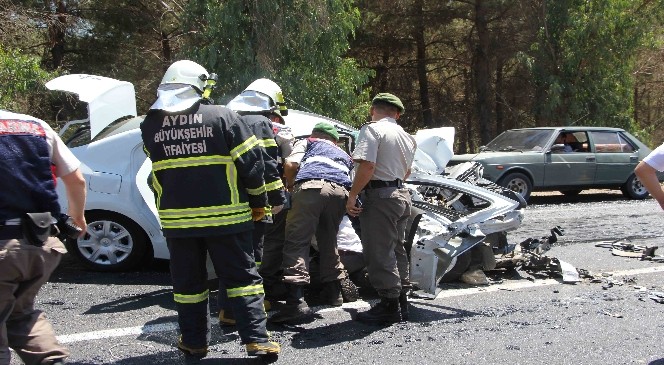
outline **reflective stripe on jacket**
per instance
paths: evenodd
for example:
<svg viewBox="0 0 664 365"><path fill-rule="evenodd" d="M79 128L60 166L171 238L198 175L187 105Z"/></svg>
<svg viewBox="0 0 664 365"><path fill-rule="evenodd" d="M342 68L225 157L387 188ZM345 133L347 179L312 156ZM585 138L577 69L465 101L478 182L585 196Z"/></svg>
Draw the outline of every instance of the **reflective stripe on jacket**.
<svg viewBox="0 0 664 365"><path fill-rule="evenodd" d="M162 110L150 110L141 125L144 149L152 161L152 184L157 197L156 203L165 237L192 237L234 233L253 229L250 207L265 207L267 202L262 155L259 140L237 114L221 106L196 104L191 109L175 113L168 113Z"/></svg>

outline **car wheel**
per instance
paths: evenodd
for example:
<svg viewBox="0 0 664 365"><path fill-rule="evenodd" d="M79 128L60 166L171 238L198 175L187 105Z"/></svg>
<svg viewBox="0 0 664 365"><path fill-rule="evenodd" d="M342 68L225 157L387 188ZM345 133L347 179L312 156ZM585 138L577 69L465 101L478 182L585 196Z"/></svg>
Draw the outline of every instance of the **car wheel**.
<svg viewBox="0 0 664 365"><path fill-rule="evenodd" d="M532 184L529 178L525 175L521 173L513 172L515 173L510 173L500 179L499 185L500 185L519 194L527 201L532 191Z"/></svg>
<svg viewBox="0 0 664 365"><path fill-rule="evenodd" d="M566 196L572 196L570 197L577 196L584 190L580 189L575 189L577 190L562 190L559 192Z"/></svg>
<svg viewBox="0 0 664 365"><path fill-rule="evenodd" d="M631 174L626 183L620 188L624 196L633 199L641 200L639 199L645 199L649 194L647 190L636 176L637 175Z"/></svg>
<svg viewBox="0 0 664 365"><path fill-rule="evenodd" d="M458 256L455 265L446 273L442 277L440 281L446 283L458 281L462 274L467 271L470 265L471 261L471 254L470 250Z"/></svg>
<svg viewBox="0 0 664 365"><path fill-rule="evenodd" d="M87 267L97 271L123 271L135 268L144 257L147 251L148 241L145 232L133 221L121 215L108 212L86 212L87 231L84 237L75 240L71 239L67 241L69 251Z"/></svg>

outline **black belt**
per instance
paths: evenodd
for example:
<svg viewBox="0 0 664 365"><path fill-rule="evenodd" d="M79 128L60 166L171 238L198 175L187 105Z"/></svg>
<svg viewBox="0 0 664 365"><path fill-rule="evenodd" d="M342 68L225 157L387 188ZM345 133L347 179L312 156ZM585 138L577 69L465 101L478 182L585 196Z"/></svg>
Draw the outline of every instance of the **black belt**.
<svg viewBox="0 0 664 365"><path fill-rule="evenodd" d="M22 239L23 237L22 227L19 225L13 225L9 226L0 226L0 240L18 239Z"/></svg>
<svg viewBox="0 0 664 365"><path fill-rule="evenodd" d="M365 187L365 189L372 189L390 187L396 187L400 188L403 187L403 183L401 179L398 179L390 181L376 180L370 180L368 184Z"/></svg>

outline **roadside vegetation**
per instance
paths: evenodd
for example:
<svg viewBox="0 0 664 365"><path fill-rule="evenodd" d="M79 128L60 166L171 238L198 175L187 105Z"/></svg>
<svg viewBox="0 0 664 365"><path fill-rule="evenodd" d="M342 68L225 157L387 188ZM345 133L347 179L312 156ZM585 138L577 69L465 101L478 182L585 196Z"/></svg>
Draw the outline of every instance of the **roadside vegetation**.
<svg viewBox="0 0 664 365"><path fill-rule="evenodd" d="M365 120L370 96L383 90L400 95L406 106L405 123L407 130L445 126L456 127L456 153L475 152L504 129L539 126L586 125L624 127L653 148L664 140L664 35L664 0L382 0L293 0L289 1L207 0L123 0L119 1L83 0L0 0L0 107L33 114L59 126L65 120L81 117L85 110L64 95L47 94L42 84L56 75L71 73L95 74L132 82L136 86L139 112L144 113L155 98L155 89L164 71L173 61L186 58L195 60L220 76L215 96L220 104L226 102L259 76L270 78L280 84L291 107L327 115L359 127Z"/></svg>

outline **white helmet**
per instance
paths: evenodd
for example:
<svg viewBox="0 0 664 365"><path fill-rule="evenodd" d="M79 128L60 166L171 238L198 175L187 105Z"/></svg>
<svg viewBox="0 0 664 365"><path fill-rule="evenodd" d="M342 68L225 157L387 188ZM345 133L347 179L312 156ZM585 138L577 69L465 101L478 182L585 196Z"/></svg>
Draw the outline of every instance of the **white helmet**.
<svg viewBox="0 0 664 365"><path fill-rule="evenodd" d="M205 68L195 62L188 60L181 60L173 63L166 71L161 81L160 85L169 84L185 84L193 86L200 92L204 90L209 74Z"/></svg>
<svg viewBox="0 0 664 365"><path fill-rule="evenodd" d="M254 81L239 95L235 97L232 101L227 104L227 107L237 112L248 112L261 113L268 112L277 114L283 117L289 113L280 87L274 81L263 78Z"/></svg>

